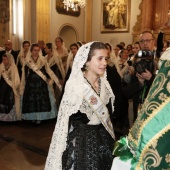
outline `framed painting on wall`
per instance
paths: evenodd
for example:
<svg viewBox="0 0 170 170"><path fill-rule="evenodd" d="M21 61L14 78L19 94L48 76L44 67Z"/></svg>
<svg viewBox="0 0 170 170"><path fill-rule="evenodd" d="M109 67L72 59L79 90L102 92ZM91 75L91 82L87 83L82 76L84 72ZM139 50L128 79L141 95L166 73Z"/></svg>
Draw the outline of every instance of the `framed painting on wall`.
<svg viewBox="0 0 170 170"><path fill-rule="evenodd" d="M75 11L71 9L67 10L68 9L64 8L63 0L56 0L56 11L60 14L68 15L77 17L80 16L80 8L79 6L77 11Z"/></svg>
<svg viewBox="0 0 170 170"><path fill-rule="evenodd" d="M0 0L0 12L1 10L0 15L0 23L4 23L9 22L10 18L10 12L9 8L10 4L9 5L9 0Z"/></svg>
<svg viewBox="0 0 170 170"><path fill-rule="evenodd" d="M100 0L102 1L101 8L101 33L105 33L122 32L127 32L129 31L130 15L130 10L131 0Z"/></svg>

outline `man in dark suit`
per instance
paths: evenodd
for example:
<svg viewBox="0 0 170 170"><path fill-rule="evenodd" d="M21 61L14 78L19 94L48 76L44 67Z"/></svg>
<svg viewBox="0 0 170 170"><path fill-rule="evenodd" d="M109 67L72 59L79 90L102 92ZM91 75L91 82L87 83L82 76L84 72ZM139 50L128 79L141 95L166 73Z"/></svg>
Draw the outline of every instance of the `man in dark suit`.
<svg viewBox="0 0 170 170"><path fill-rule="evenodd" d="M16 64L17 58L19 51L14 51L12 48L12 42L9 40L7 40L4 45L5 46L5 50L1 51L0 52L0 64L2 61L2 56L6 53L10 53L14 58Z"/></svg>

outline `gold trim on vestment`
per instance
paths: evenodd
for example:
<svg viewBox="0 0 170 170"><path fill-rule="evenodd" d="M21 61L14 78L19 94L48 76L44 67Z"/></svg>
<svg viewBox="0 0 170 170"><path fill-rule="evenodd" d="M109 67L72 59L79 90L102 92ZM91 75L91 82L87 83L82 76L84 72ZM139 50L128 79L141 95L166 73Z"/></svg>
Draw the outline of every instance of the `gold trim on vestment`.
<svg viewBox="0 0 170 170"><path fill-rule="evenodd" d="M147 143L143 149L139 158L139 159L138 163L136 167L138 168L136 169L140 169L140 167L143 163L143 158L147 151L150 146L154 144L153 143L159 139L161 137L169 130L170 130L170 124L168 125L158 133Z"/></svg>
<svg viewBox="0 0 170 170"><path fill-rule="evenodd" d="M132 137L131 133L129 133L128 138L128 139L136 144L136 148L137 147L141 136L142 131L144 128L148 123L149 122L154 118L157 113L160 113L158 112L164 108L166 104L170 102L170 97L165 100L167 101L164 101L161 105L160 103L159 108L156 108L150 115L147 119L142 122L144 123L141 123L141 127L139 129L139 133L135 135L139 136L137 138L137 140L136 140Z"/></svg>

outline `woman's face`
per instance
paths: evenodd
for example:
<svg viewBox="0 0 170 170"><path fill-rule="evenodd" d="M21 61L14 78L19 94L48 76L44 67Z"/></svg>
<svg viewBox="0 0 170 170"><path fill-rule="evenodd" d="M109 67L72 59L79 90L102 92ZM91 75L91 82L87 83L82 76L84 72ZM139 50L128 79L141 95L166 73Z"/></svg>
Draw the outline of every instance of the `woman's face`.
<svg viewBox="0 0 170 170"><path fill-rule="evenodd" d="M94 54L91 59L91 60L86 63L88 67L88 71L91 75L95 75L99 76L104 74L106 69L108 58L108 50L106 49L96 49L95 51L94 49Z"/></svg>
<svg viewBox="0 0 170 170"><path fill-rule="evenodd" d="M70 51L71 49L72 54L75 56L78 50L76 46L71 46Z"/></svg>
<svg viewBox="0 0 170 170"><path fill-rule="evenodd" d="M121 54L121 59L126 60L128 59L129 55L128 54L128 50L123 50L123 52Z"/></svg>
<svg viewBox="0 0 170 170"><path fill-rule="evenodd" d="M30 45L29 43L25 43L23 46L24 50L24 52L28 52Z"/></svg>
<svg viewBox="0 0 170 170"><path fill-rule="evenodd" d="M128 45L127 48L128 51L132 50L132 46L130 45Z"/></svg>
<svg viewBox="0 0 170 170"><path fill-rule="evenodd" d="M117 56L120 50L120 48L116 46L114 49L115 55Z"/></svg>
<svg viewBox="0 0 170 170"><path fill-rule="evenodd" d="M38 58L40 49L41 48L36 46L32 48L34 49L31 51L31 53L34 58Z"/></svg>
<svg viewBox="0 0 170 170"><path fill-rule="evenodd" d="M134 44L133 47L133 49L132 49L134 53L135 56L137 53L140 49L140 48L139 44Z"/></svg>
<svg viewBox="0 0 170 170"><path fill-rule="evenodd" d="M59 38L58 37L55 41L55 43L57 47L61 47L62 45L63 44Z"/></svg>
<svg viewBox="0 0 170 170"><path fill-rule="evenodd" d="M2 59L2 61L5 66L9 65L9 59L5 56L3 56Z"/></svg>
<svg viewBox="0 0 170 170"><path fill-rule="evenodd" d="M46 54L49 54L47 53L52 52L51 48L50 50L46 45L44 49Z"/></svg>
<svg viewBox="0 0 170 170"><path fill-rule="evenodd" d="M107 45L106 44L108 51L109 56L111 52L111 51L109 46Z"/></svg>

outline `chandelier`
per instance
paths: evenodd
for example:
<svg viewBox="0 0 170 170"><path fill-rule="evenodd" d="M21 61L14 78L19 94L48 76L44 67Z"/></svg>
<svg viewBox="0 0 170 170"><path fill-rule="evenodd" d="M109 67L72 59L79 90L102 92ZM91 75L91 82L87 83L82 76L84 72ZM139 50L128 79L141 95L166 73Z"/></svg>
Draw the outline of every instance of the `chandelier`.
<svg viewBox="0 0 170 170"><path fill-rule="evenodd" d="M66 8L68 12L69 8L70 9L74 11L78 11L78 7L82 8L85 7L86 3L86 0L63 0L65 10Z"/></svg>

